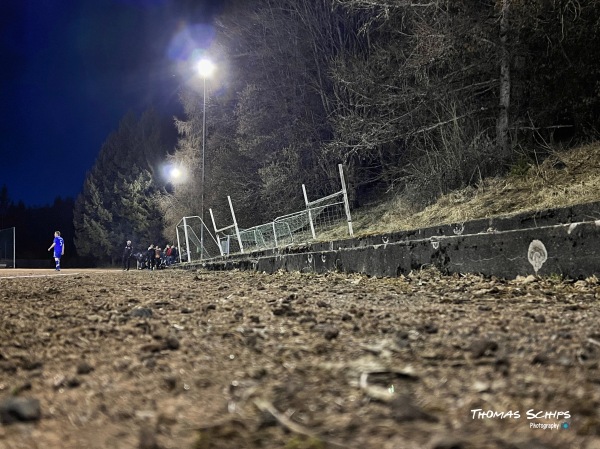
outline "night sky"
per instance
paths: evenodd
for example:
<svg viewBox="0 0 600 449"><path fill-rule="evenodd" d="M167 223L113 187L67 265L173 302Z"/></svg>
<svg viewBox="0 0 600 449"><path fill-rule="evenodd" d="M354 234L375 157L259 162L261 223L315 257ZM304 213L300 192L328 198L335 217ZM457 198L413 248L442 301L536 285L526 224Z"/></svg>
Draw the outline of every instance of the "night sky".
<svg viewBox="0 0 600 449"><path fill-rule="evenodd" d="M168 117L179 113L178 90L184 81L178 67L210 45L214 32L211 23L214 15L220 11L221 0L1 0L0 9L0 186L7 185L9 198L15 202L22 201L28 206L51 205L56 197L76 197L82 188L86 173L92 166L104 141L118 126L120 120L130 110L138 114L151 105Z"/></svg>

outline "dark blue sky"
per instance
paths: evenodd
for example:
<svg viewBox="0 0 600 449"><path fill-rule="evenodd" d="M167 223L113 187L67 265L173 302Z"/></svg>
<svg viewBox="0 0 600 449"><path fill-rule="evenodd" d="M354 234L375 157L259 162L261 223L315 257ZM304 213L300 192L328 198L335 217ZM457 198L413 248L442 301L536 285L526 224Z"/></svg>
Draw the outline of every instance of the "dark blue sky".
<svg viewBox="0 0 600 449"><path fill-rule="evenodd" d="M120 120L129 109L139 113L151 105L169 117L178 112L178 89L183 81L178 73L177 66L194 52L210 45L212 16L219 11L222 0L1 0L0 5L0 186L6 185L10 199L15 202L22 201L28 206L40 206L52 203L56 197L75 197L81 190L86 173L92 166L104 141L111 132L117 129Z"/></svg>

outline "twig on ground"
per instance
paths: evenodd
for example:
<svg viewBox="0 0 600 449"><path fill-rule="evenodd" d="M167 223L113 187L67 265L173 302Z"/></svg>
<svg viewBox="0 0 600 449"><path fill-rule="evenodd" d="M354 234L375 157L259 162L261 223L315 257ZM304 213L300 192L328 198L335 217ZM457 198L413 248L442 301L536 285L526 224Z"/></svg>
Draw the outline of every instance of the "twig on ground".
<svg viewBox="0 0 600 449"><path fill-rule="evenodd" d="M262 399L257 399L253 401L257 408L262 411L270 414L283 426L294 433L318 440L322 441L328 447L336 447L340 448L351 449L347 444L343 444L324 439L316 433L305 427L291 420L286 416L278 411L270 402Z"/></svg>

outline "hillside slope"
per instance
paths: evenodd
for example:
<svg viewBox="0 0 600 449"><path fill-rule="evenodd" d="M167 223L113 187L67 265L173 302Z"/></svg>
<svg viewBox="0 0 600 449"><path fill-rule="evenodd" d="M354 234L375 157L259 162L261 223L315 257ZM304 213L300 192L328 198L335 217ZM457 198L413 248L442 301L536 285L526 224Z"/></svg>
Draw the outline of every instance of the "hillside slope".
<svg viewBox="0 0 600 449"><path fill-rule="evenodd" d="M513 169L510 175L504 178L493 178L484 180L476 187L469 187L443 196L435 203L423 209L417 209L400 195L376 205L359 209L352 212L355 232L356 236L421 228L436 225L462 222L475 219L514 215L515 214L600 201L600 143L594 143L559 153L554 153L539 164L521 164Z"/></svg>

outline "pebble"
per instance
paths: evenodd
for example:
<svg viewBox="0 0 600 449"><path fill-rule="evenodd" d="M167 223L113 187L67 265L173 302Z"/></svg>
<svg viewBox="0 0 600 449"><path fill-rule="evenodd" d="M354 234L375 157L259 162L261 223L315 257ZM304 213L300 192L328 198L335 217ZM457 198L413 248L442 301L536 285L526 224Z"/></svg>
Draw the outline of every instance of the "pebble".
<svg viewBox="0 0 600 449"><path fill-rule="evenodd" d="M34 398L14 397L10 397L0 402L0 422L7 424L11 424L15 422L19 422L38 421L41 417L41 409L39 400Z"/></svg>
<svg viewBox="0 0 600 449"><path fill-rule="evenodd" d="M433 323L426 323L422 328L423 332L430 334L434 334L438 332L438 326Z"/></svg>
<svg viewBox="0 0 600 449"><path fill-rule="evenodd" d="M151 309L147 308L134 308L130 313L130 317L148 318L152 317L153 313Z"/></svg>
<svg viewBox="0 0 600 449"><path fill-rule="evenodd" d="M88 362L84 361L83 361L78 364L76 369L76 373L80 375L83 375L91 373L94 369Z"/></svg>
<svg viewBox="0 0 600 449"><path fill-rule="evenodd" d="M297 314L292 308L290 305L284 304L280 307L277 307L273 309L273 315L278 316L296 316Z"/></svg>
<svg viewBox="0 0 600 449"><path fill-rule="evenodd" d="M332 325L328 324L317 324L312 328L316 331L322 332L326 340L331 340L338 337L339 333L340 332L338 328Z"/></svg>
<svg viewBox="0 0 600 449"><path fill-rule="evenodd" d="M170 350L176 350L180 348L180 343L178 339L174 336L170 336L165 339L165 347Z"/></svg>
<svg viewBox="0 0 600 449"><path fill-rule="evenodd" d="M171 391L175 389L177 386L177 377L173 375L168 375L163 378L164 384L167 390Z"/></svg>
<svg viewBox="0 0 600 449"><path fill-rule="evenodd" d="M492 340L484 339L482 340L478 340L472 343L470 350L474 358L480 358L486 355L490 355L490 354L495 352L498 348L498 343Z"/></svg>
<svg viewBox="0 0 600 449"><path fill-rule="evenodd" d="M331 340L338 337L340 330L332 326L325 330L324 336L326 338L324 339Z"/></svg>

